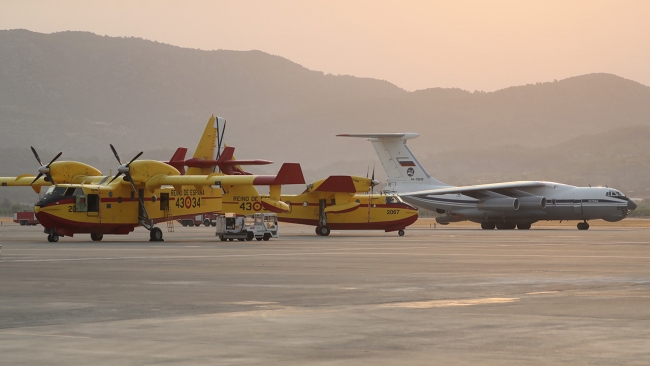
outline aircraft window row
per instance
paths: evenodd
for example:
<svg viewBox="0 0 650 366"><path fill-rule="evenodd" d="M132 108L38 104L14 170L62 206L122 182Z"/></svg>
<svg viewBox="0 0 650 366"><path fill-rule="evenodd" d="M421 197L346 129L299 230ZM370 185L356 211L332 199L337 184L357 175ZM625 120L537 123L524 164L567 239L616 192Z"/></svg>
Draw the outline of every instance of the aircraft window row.
<svg viewBox="0 0 650 366"><path fill-rule="evenodd" d="M619 191L615 190L611 190L606 193L606 196L614 196L612 197L621 196L625 196Z"/></svg>

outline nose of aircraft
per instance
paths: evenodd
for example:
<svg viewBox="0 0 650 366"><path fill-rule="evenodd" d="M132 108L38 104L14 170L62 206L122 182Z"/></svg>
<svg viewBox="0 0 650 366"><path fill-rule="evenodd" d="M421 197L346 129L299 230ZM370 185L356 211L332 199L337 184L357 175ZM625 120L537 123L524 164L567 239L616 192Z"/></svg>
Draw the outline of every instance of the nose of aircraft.
<svg viewBox="0 0 650 366"><path fill-rule="evenodd" d="M630 199L627 203L627 207L629 211L633 211L637 208L637 204L635 203Z"/></svg>

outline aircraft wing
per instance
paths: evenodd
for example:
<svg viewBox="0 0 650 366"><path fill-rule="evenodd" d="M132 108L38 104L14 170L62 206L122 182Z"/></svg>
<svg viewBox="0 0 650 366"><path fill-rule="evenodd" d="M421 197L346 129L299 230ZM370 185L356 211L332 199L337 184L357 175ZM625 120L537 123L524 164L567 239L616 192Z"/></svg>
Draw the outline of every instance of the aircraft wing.
<svg viewBox="0 0 650 366"><path fill-rule="evenodd" d="M211 186L252 185L275 185L298 184L304 184L304 179L300 165L296 163L284 163L277 175L224 175L219 173L215 173L208 175L176 175L162 174L154 176L146 181L146 188L153 189L165 185L181 186L186 185L203 186L207 185Z"/></svg>
<svg viewBox="0 0 650 366"><path fill-rule="evenodd" d="M369 133L367 134L339 134L335 136L340 137L355 137L359 138L378 139L412 139L420 136L416 133Z"/></svg>
<svg viewBox="0 0 650 366"><path fill-rule="evenodd" d="M0 177L0 186L30 186L32 182L36 176L29 174L25 174L15 177ZM52 184L44 179L44 177L41 177L32 184L35 186L48 186Z"/></svg>
<svg viewBox="0 0 650 366"><path fill-rule="evenodd" d="M454 187L445 187L437 189L404 193L401 193L400 196L422 196L433 195L456 194L461 194L475 198L485 196L485 193L490 192L501 193L507 195L507 191L515 189L538 188L544 187L547 183L538 181L518 181L516 182L512 182L489 184Z"/></svg>
<svg viewBox="0 0 650 366"><path fill-rule="evenodd" d="M356 176L329 176L328 178L314 182L308 186L307 190L302 193L313 192L340 193L364 193L368 191L373 183L372 179Z"/></svg>

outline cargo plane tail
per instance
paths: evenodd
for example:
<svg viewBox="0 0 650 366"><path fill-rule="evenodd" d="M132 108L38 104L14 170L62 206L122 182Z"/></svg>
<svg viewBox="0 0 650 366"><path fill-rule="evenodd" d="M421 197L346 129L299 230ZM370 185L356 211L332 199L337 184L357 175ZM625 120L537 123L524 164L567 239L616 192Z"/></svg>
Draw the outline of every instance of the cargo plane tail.
<svg viewBox="0 0 650 366"><path fill-rule="evenodd" d="M377 133L373 134L341 134L336 136L349 137L365 138L372 143L387 174L387 183L384 191L387 193L405 193L432 189L437 188L449 187L449 185L439 181L429 175L406 145L407 140L416 138L420 135L416 133Z"/></svg>

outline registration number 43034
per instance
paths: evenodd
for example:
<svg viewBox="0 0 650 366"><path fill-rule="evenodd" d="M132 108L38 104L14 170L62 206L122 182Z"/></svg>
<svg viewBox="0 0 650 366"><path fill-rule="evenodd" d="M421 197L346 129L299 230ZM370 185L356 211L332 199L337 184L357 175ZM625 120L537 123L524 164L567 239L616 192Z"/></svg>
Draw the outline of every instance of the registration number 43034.
<svg viewBox="0 0 650 366"><path fill-rule="evenodd" d="M180 197L176 198L175 206L178 208L190 208L201 207L201 198L187 196L184 198Z"/></svg>

